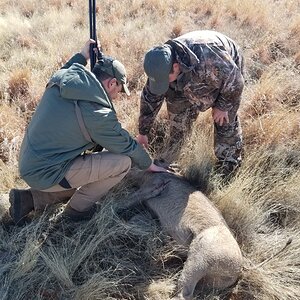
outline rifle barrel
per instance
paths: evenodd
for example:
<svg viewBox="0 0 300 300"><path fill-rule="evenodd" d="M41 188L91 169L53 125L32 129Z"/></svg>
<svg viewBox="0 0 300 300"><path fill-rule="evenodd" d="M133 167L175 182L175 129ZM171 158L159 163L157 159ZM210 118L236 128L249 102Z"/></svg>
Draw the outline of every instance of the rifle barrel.
<svg viewBox="0 0 300 300"><path fill-rule="evenodd" d="M90 47L90 64L91 70L92 70L96 62L96 55L93 49L93 48L97 47L97 43L96 24L96 0L89 0L89 16L90 34L90 38L96 41L96 44L91 44Z"/></svg>

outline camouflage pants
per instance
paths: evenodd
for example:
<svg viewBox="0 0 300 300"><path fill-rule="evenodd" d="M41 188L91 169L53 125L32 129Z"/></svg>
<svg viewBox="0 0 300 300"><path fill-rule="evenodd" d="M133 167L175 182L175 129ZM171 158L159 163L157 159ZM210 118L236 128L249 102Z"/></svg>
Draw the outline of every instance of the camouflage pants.
<svg viewBox="0 0 300 300"><path fill-rule="evenodd" d="M235 165L239 165L241 161L242 141L242 132L239 119L237 115L237 111L240 103L240 99L238 99L235 106L228 112L229 118L229 123L222 126L214 123L214 151L216 156L220 163L225 162L229 162ZM181 93L173 92L167 99L167 107L170 123L170 130L171 144L173 142L183 141L186 136L190 134L192 125L199 115L199 111L197 107L188 101L188 99Z"/></svg>

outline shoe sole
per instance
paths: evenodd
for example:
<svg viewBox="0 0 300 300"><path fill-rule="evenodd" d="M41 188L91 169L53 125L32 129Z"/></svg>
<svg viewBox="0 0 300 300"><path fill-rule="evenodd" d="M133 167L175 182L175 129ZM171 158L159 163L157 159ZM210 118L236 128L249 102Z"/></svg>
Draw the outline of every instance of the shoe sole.
<svg viewBox="0 0 300 300"><path fill-rule="evenodd" d="M9 212L12 219L16 225L21 226L25 223L26 217L27 216L20 217L20 205L17 204L20 203L20 197L18 191L17 191L13 189L9 192L9 201L11 205L9 209Z"/></svg>

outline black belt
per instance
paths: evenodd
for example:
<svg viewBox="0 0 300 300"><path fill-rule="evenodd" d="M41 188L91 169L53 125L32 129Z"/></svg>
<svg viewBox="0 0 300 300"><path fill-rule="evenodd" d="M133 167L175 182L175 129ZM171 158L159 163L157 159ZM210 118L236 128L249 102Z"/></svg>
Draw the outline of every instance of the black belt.
<svg viewBox="0 0 300 300"><path fill-rule="evenodd" d="M58 184L62 187L66 189L71 189L72 188L69 183L66 179L65 176Z"/></svg>

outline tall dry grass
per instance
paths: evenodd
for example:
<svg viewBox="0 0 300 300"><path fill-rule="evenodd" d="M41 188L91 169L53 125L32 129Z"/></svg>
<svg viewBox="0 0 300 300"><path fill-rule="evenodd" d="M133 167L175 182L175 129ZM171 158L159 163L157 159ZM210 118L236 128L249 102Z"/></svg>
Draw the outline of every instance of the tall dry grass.
<svg viewBox="0 0 300 300"><path fill-rule="evenodd" d="M214 291L199 295L196 299L260 299L297 300L300 295L299 227L300 163L300 115L300 71L300 4L298 0L220 1L203 0L161 1L126 0L122 1L97 1L97 18L98 34L104 51L125 63L128 72L132 97L116 102L119 118L130 132L136 135L140 91L146 79L142 67L143 54L151 47L191 30L214 29L229 35L241 45L246 61L246 82L240 114L243 127L245 148L243 165L227 186L212 170L214 159L212 141L212 125L210 112L201 114L194 127L192 135L184 147L177 162L188 179L206 194L219 208L236 237L245 258L242 276L236 286L223 292ZM116 216L115 211L135 188L125 180L104 198L93 219L67 228L59 228L48 235L51 225L51 209L25 227L0 226L0 262L0 299L169 299L176 289L176 282L184 261L181 249L161 231L159 225L148 216L146 223L138 225L124 222ZM0 0L0 190L6 194L10 188L26 186L19 177L17 169L18 150L27 125L49 78L74 52L79 51L88 37L88 2L68 0L32 0L14 1ZM155 130L157 145L151 145L151 153L171 158L172 154L160 144L167 136L166 112L163 108L156 123ZM1 195L1 217L7 213L7 199ZM291 237L292 243L280 252Z"/></svg>

